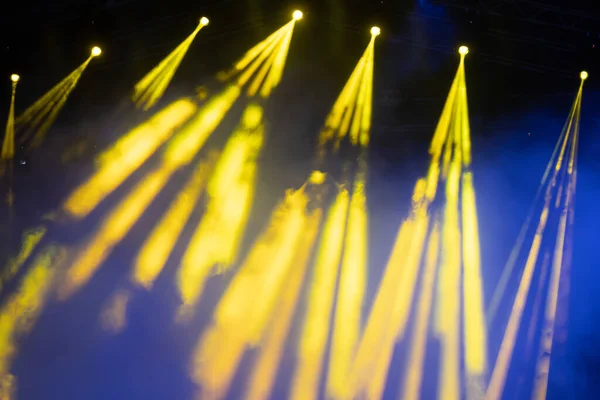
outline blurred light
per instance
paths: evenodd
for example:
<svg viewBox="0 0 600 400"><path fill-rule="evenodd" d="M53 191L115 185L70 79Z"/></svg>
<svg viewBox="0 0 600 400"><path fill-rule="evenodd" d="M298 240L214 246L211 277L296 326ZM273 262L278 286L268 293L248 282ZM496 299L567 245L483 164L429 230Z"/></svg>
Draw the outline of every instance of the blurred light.
<svg viewBox="0 0 600 400"><path fill-rule="evenodd" d="M375 26L373 26L370 31L370 32L373 36L377 36L380 35L381 31L379 27Z"/></svg>
<svg viewBox="0 0 600 400"><path fill-rule="evenodd" d="M209 20L208 18L203 16L200 20L200 24L203 26L205 26L209 24Z"/></svg>
<svg viewBox="0 0 600 400"><path fill-rule="evenodd" d="M588 77L588 72L584 71L582 71L580 75L580 76L582 80L586 80Z"/></svg>
<svg viewBox="0 0 600 400"><path fill-rule="evenodd" d="M461 46L459 49L459 54L463 55L463 56L467 54L468 54L469 50L470 49L466 46Z"/></svg>
<svg viewBox="0 0 600 400"><path fill-rule="evenodd" d="M303 17L303 12L299 10L295 10L293 13L293 19L296 20L301 20Z"/></svg>
<svg viewBox="0 0 600 400"><path fill-rule="evenodd" d="M16 83L17 82L20 80L20 76L17 74L12 74L11 77L11 81Z"/></svg>
<svg viewBox="0 0 600 400"><path fill-rule="evenodd" d="M99 56L102 52L102 51L98 46L94 46L91 51L91 54L94 58L95 57Z"/></svg>

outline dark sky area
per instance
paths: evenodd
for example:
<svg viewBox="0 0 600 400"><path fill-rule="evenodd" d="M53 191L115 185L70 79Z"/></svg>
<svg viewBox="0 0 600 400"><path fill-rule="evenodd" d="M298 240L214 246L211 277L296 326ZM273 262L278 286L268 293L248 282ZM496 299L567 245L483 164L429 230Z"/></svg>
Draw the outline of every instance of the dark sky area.
<svg viewBox="0 0 600 400"><path fill-rule="evenodd" d="M0 215L0 265L18 250L22 231L35 225L93 170L92 158L129 128L148 118L127 103L134 84L195 28L199 16L206 15L212 22L198 34L159 106L183 96L193 96L201 85L212 90L217 72L231 65L246 50L290 19L291 11L302 8L306 17L296 26L283 79L266 108L269 136L261 161L257 194L246 242L261 230L269 213L286 188L301 186L310 171L317 135L335 99L369 41L369 28L376 24L382 28L375 53L372 141L369 150L369 198L371 239L369 293L372 297L402 218L407 214L414 182L425 173L428 163L427 149L458 64L457 46L469 45L466 68L486 302L490 297L522 224L577 91L581 69L590 72L583 98L568 337L557 346L556 368L550 379L549 399L586 398L585 393L600 392L600 272L599 234L600 158L600 5L593 1L425 0L198 0L57 0L53 1L23 0L4 5L0 21L0 89L0 117L4 122L9 105L10 73L20 73L16 110L17 115L87 58L92 45L100 45L104 54L89 65L41 147L31 152L19 151L15 168L15 206ZM133 305L128 330L117 338L105 337L95 322L101 306L125 272L118 270L133 255L123 248L110 257L109 266L76 302L50 306L24 344L14 367L21 380L21 399L189 398L193 389L185 370L189 349L229 277L216 277L197 320L184 330L165 323L173 309L173 293L146 295ZM227 117L212 144L223 143L238 119ZM58 227L53 240L76 241L77 233ZM508 389L519 399L524 389L515 383ZM530 372L512 371L516 383ZM285 394L285 375L275 392ZM131 245L141 242L132 234Z"/></svg>

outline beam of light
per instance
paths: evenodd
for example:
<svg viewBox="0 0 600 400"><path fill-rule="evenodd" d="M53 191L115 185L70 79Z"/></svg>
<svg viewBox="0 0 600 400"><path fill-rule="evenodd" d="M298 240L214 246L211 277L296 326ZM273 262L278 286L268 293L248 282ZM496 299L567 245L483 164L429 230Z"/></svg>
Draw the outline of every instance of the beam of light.
<svg viewBox="0 0 600 400"><path fill-rule="evenodd" d="M235 261L240 241L242 237L253 199L256 161L264 140L264 128L262 120L262 107L252 103L245 111L240 125L229 140L210 180L207 189L209 201L206 211L191 240L183 257L177 280L179 293L183 302L182 313L187 313L196 302L202 293L205 281L212 268L217 266L224 271Z"/></svg>
<svg viewBox="0 0 600 400"><path fill-rule="evenodd" d="M367 231L368 227L364 175L362 171L356 179L349 206L347 231L345 239L337 301L335 313L326 391L328 398L344 398L349 369L354 356L361 328L361 311L366 283L367 269Z"/></svg>
<svg viewBox="0 0 600 400"><path fill-rule="evenodd" d="M56 264L60 262L65 256L63 249L56 247L47 247L33 261L29 270L22 280L16 292L9 297L0 309L0 380L4 380L10 373L10 366L18 351L17 340L32 329L45 304L56 269Z"/></svg>
<svg viewBox="0 0 600 400"><path fill-rule="evenodd" d="M94 233L92 237L79 251L73 262L67 271L64 282L60 286L59 296L64 299L70 296L88 282L100 266L108 257L116 245L122 240L146 209L154 198L167 182L170 175L168 169L158 169L145 177L128 195L120 204L115 207L102 223L98 231Z"/></svg>
<svg viewBox="0 0 600 400"><path fill-rule="evenodd" d="M2 148L0 154L0 177L7 175L8 183L8 191L6 200L9 206L12 206L14 200L13 197L12 187L13 173L13 164L15 141L15 119L14 114L16 91L17 83L19 80L19 76L14 73L11 77L11 98L8 118L6 124L5 133L2 144Z"/></svg>
<svg viewBox="0 0 600 400"><path fill-rule="evenodd" d="M308 304L297 353L297 364L294 373L290 395L290 399L307 400L318 398L319 383L324 359L334 298L339 266L342 254L349 202L349 195L347 189L341 189L328 213L323 231L314 269L309 295Z"/></svg>
<svg viewBox="0 0 600 400"><path fill-rule="evenodd" d="M546 397L555 326L560 282L562 274L563 263L568 264L570 260L565 259L564 249L567 233L568 215L574 213L574 199L576 180L576 154L579 132L579 123L583 81L588 77L582 73L581 77L582 81L578 95L579 100L575 116L568 166L562 170L567 171L569 177L566 191L563 209L561 211L552 263L550 281L547 295L544 319L541 335L539 354L535 372L534 389L532 399L545 399Z"/></svg>
<svg viewBox="0 0 600 400"><path fill-rule="evenodd" d="M184 187L145 242L136 259L132 276L134 282L146 288L150 289L166 262L205 187L206 182L212 167L213 161L199 163L196 170Z"/></svg>
<svg viewBox="0 0 600 400"><path fill-rule="evenodd" d="M429 323L431 312L436 272L440 249L439 246L440 240L439 225L435 224L428 240L422 289L417 306L417 315L415 323L415 330L410 348L410 352L407 371L404 380L402 400L419 400L422 382Z"/></svg>
<svg viewBox="0 0 600 400"><path fill-rule="evenodd" d="M460 398L460 297L456 294L460 293L461 253L461 233L459 227L458 205L459 199L460 165L461 159L455 155L454 160L450 166L446 188L446 203L443 220L442 231L442 254L438 285L436 330L439 336L441 344L441 355L440 372L438 388L438 398L446 398L456 399Z"/></svg>
<svg viewBox="0 0 600 400"><path fill-rule="evenodd" d="M563 164L565 151L575 143L578 133L580 104L582 95L582 86L581 84L565 128L559 139L560 148L555 165L551 168L552 174L545 190L544 204L533 240L521 278L511 312L485 397L488 400L501 399L521 321L538 257L552 202L552 193L556 185L556 180L561 168L569 168ZM556 311L556 298L554 292L558 290L560 272L554 272L560 268L563 261L564 236L566 221L563 217L567 215L564 211L560 216L558 234L552 266L551 279L548 295L544 325L542 332L551 338L542 337L542 351L551 350L552 336L554 321L552 310ZM539 374L534 385L534 398L544 398L547 384L547 373L549 366L549 357L542 353L535 370ZM572 187L568 187L566 197L571 196ZM570 154L575 157L574 149ZM566 200L566 206L570 200Z"/></svg>
<svg viewBox="0 0 600 400"><path fill-rule="evenodd" d="M38 227L24 232L23 237L23 242L20 251L14 258L10 259L0 274L0 294L2 291L4 285L11 281L18 273L23 265L25 264L45 234L47 230L45 227Z"/></svg>
<svg viewBox="0 0 600 400"><path fill-rule="evenodd" d="M320 158L324 156L324 147L329 141L334 141L334 150L338 148L341 141L350 133L351 144L365 147L368 143L372 109L372 92L375 36L372 37L367 47L341 92L327 118L325 125L320 134L319 141Z"/></svg>
<svg viewBox="0 0 600 400"><path fill-rule="evenodd" d="M25 143L29 141L29 147L32 148L39 146L60 112L66 103L68 97L77 84L79 80L91 61L95 56L93 52L83 63L60 82L45 94L16 119L17 130L24 132L20 139L20 143Z"/></svg>
<svg viewBox="0 0 600 400"><path fill-rule="evenodd" d="M77 218L83 218L120 185L172 136L173 132L190 118L198 108L191 100L183 99L175 102L158 113L148 121L130 131L99 158L101 166L99 171L80 187L64 202L63 209L70 215ZM241 93L241 87L246 84L256 70L268 55L263 56L265 48L272 43L274 47L292 23L288 23L268 38L248 51L236 65L234 69L236 73L244 70L244 74L233 84L229 85L224 91L204 105L200 111L185 128L183 132L179 133L168 146L164 157L167 163L181 164L189 163L191 158L200 150L210 135L220 123ZM250 63L259 60L255 67L247 68ZM252 73L246 74L251 69Z"/></svg>
<svg viewBox="0 0 600 400"><path fill-rule="evenodd" d="M111 193L129 176L147 160L171 135L173 131L191 117L197 107L194 103L188 100L179 100L162 110L146 122L132 130L122 138L110 149L100 156L101 165L99 170L87 181L77 188L63 204L63 210L75 218L82 218L89 214L103 199Z"/></svg>
<svg viewBox="0 0 600 400"><path fill-rule="evenodd" d="M250 379L245 398L251 400L267 400L272 389L275 380L277 369L283 354L283 347L291 326L292 319L306 274L307 266L319 228L322 213L319 208L312 213L306 225L302 240L299 244L296 253L296 260L297 266L293 269L283 290L283 295L273 312L275 317L262 345Z"/></svg>
<svg viewBox="0 0 600 400"><path fill-rule="evenodd" d="M285 287L291 283L289 278L306 269L306 264L317 230L320 211L308 217L306 209L308 198L301 188L296 192L289 191L285 199L273 213L269 226L255 244L225 293L216 310L212 324L197 345L193 365L192 376L197 383L201 385L204 397L223 398L232 380L242 355L248 345L259 343L264 336L268 322L273 318L290 318L291 316L273 314ZM248 303L248 297L253 297L254 301Z"/></svg>
<svg viewBox="0 0 600 400"><path fill-rule="evenodd" d="M192 43L199 31L208 24L208 19L204 17L199 21L195 30L154 68L135 85L132 99L137 106L146 110L150 109L163 95Z"/></svg>

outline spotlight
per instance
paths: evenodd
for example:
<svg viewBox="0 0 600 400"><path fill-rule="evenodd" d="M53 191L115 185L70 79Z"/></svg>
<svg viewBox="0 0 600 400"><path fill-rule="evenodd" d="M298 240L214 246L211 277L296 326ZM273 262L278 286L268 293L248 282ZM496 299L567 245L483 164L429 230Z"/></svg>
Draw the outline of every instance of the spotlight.
<svg viewBox="0 0 600 400"><path fill-rule="evenodd" d="M91 51L91 55L94 57L95 57L99 56L102 52L102 51L99 47L95 46L94 46Z"/></svg>
<svg viewBox="0 0 600 400"><path fill-rule="evenodd" d="M586 80L588 77L588 73L587 71L583 71L580 73L580 77L582 80Z"/></svg>
<svg viewBox="0 0 600 400"><path fill-rule="evenodd" d="M293 19L297 21L303 18L303 12L299 10L295 10L293 13Z"/></svg>
<svg viewBox="0 0 600 400"><path fill-rule="evenodd" d="M209 20L208 18L203 16L200 20L200 24L203 26L205 26L209 24Z"/></svg>
<svg viewBox="0 0 600 400"><path fill-rule="evenodd" d="M373 26L370 31L370 33L374 36L378 36L381 32L380 28L376 26Z"/></svg>
<svg viewBox="0 0 600 400"><path fill-rule="evenodd" d="M18 74L12 74L11 77L11 81L15 83L19 81L20 77ZM586 72L586 76L587 78L587 74Z"/></svg>
<svg viewBox="0 0 600 400"><path fill-rule="evenodd" d="M459 49L459 54L463 55L463 56L467 54L468 54L469 50L467 46L460 46Z"/></svg>

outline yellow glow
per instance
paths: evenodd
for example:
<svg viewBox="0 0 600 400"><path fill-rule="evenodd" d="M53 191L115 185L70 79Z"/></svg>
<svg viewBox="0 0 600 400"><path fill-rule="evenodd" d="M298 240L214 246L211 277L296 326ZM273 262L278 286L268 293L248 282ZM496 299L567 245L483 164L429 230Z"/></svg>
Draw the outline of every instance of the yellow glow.
<svg viewBox="0 0 600 400"><path fill-rule="evenodd" d="M376 36L380 35L381 31L379 27L375 26L373 26L370 31L371 35Z"/></svg>
<svg viewBox="0 0 600 400"><path fill-rule="evenodd" d="M11 77L11 81L16 83L17 82L20 80L20 76L17 74L12 74Z"/></svg>
<svg viewBox="0 0 600 400"><path fill-rule="evenodd" d="M196 303L203 290L205 281L212 268L216 266L225 271L235 261L253 199L256 159L264 141L264 129L260 120L255 119L258 110L256 105L250 105L246 110L239 127L229 140L210 180L207 189L210 199L205 213L191 240L182 260L182 264L178 274L178 286L183 305L182 311L191 311L190 307ZM246 122L252 124L247 126Z"/></svg>
<svg viewBox="0 0 600 400"><path fill-rule="evenodd" d="M318 391L320 378L323 367L323 361L328 335L339 265L341 257L349 202L348 190L342 189L338 194L336 199L327 216L314 268L314 274L310 288L308 304L297 352L297 363L293 378L290 399L295 400L309 400L318 398Z"/></svg>
<svg viewBox="0 0 600 400"><path fill-rule="evenodd" d="M246 399L253 400L267 400L275 380L277 369L283 354L283 347L291 326L292 319L306 274L308 261L314 245L321 219L321 210L317 209L309 216L304 228L303 237L296 249L295 264L282 291L282 298L278 299L272 314L275 318L267 332L260 350L260 354L252 371L247 392Z"/></svg>
<svg viewBox="0 0 600 400"><path fill-rule="evenodd" d="M56 270L53 266L64 258L64 250L53 247L46 248L36 257L14 293L5 301L0 311L0 379L4 380L9 374L10 366L18 351L18 339L25 333L31 330L43 308Z"/></svg>
<svg viewBox="0 0 600 400"><path fill-rule="evenodd" d="M200 163L190 179L145 242L136 260L132 277L133 281L149 289L165 264L175 245L197 202L204 189L211 167L212 161Z"/></svg>
<svg viewBox="0 0 600 400"><path fill-rule="evenodd" d="M313 171L311 174L309 179L310 183L315 184L323 184L325 181L327 174L320 171Z"/></svg>
<svg viewBox="0 0 600 400"><path fill-rule="evenodd" d="M326 390L328 398L344 398L347 389L346 385L350 369L355 353L361 329L361 312L366 284L367 272L367 230L368 226L364 177L364 173L360 173L355 183L349 207L347 231L345 241L334 321L329 368Z"/></svg>
<svg viewBox="0 0 600 400"><path fill-rule="evenodd" d="M293 19L297 21L297 20L301 20L303 17L303 12L299 10L295 10L293 13Z"/></svg>
<svg viewBox="0 0 600 400"><path fill-rule="evenodd" d="M66 103L68 97L77 84L93 57L91 54L88 59L61 81L40 98L21 115L15 120L16 128L19 132L23 132L20 140L22 144L28 142L29 147L35 147L39 146L60 112Z"/></svg>
<svg viewBox="0 0 600 400"><path fill-rule="evenodd" d="M588 72L584 71L583 70L580 74L580 78L583 80L586 80L587 79L589 75L588 76Z"/></svg>
<svg viewBox="0 0 600 400"><path fill-rule="evenodd" d="M103 199L117 188L120 184L146 161L172 134L173 130L183 124L195 111L197 107L194 103L188 100L179 100L164 109L149 120L129 132L107 151L100 156L100 169L86 182L77 188L65 202L62 208L75 218L83 218L100 203Z"/></svg>
<svg viewBox="0 0 600 400"><path fill-rule="evenodd" d="M158 169L145 177L128 195L121 203L116 206L102 224L99 229L81 250L67 271L65 280L60 290L60 296L65 299L87 283L110 254L116 245L121 241L144 212L154 198L164 186L168 179L170 170Z"/></svg>
<svg viewBox="0 0 600 400"><path fill-rule="evenodd" d="M248 345L258 343L264 334L267 323L273 318L291 318L273 313L286 285L288 277L304 270L309 249L301 250L307 234L311 248L316 232L316 226L307 225L312 219L307 220L305 210L308 198L301 190L294 192L289 191L284 202L274 211L268 228L257 241L217 307L214 318L214 322L198 344L192 374L197 383L201 384L205 393L217 398L222 398L230 384L244 350ZM249 296L256 299L252 302L248 302ZM255 296L259 291L261 296Z"/></svg>
<svg viewBox="0 0 600 400"><path fill-rule="evenodd" d="M91 51L91 55L94 57L101 55L102 51L99 47L95 46L94 46Z"/></svg>
<svg viewBox="0 0 600 400"><path fill-rule="evenodd" d="M485 323L483 304L483 288L480 261L480 251L475 193L472 180L472 172L466 172L462 178L462 217L463 241L463 260L464 270L463 274L464 322L465 364L466 371L469 376L480 376L485 373L487 361L486 349L487 343L487 335Z"/></svg>
<svg viewBox="0 0 600 400"><path fill-rule="evenodd" d="M17 84L15 80L13 80L11 94L11 99L8 117L0 155L0 177L4 175L5 164L12 165L10 162L5 161L14 159L15 145L15 119L14 114L15 106L16 88ZM9 185L10 185L11 176L9 177ZM10 186L9 191L11 190Z"/></svg>
<svg viewBox="0 0 600 400"><path fill-rule="evenodd" d="M466 46L460 46L459 49L459 55L460 53L463 57L464 56L469 53L469 48Z"/></svg>
<svg viewBox="0 0 600 400"><path fill-rule="evenodd" d="M166 90L178 68L199 31L209 23L207 17L202 17L198 25L194 31L135 85L132 99L138 107L148 110L158 102Z"/></svg>
<svg viewBox="0 0 600 400"><path fill-rule="evenodd" d="M4 267L0 276L0 294L5 284L6 284L17 275L21 268L29 258L32 253L46 233L47 230L44 226L26 231L23 235L23 242L20 251L15 257L10 259Z"/></svg>

